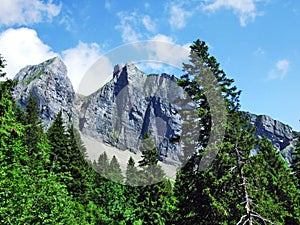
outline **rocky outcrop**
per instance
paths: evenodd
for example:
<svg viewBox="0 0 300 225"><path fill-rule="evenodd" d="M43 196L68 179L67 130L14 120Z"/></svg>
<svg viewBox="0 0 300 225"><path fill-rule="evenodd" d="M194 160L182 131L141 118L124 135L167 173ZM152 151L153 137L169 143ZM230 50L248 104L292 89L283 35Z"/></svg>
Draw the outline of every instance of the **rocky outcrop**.
<svg viewBox="0 0 300 225"><path fill-rule="evenodd" d="M68 121L72 120L73 110L73 103L76 96L71 83L67 75L67 69L63 62L57 57L55 57L38 65L25 67L13 78L18 81L13 94L23 108L26 106L30 93L37 99L40 110L43 123L46 129L50 126L53 120L61 110L64 121Z"/></svg>
<svg viewBox="0 0 300 225"><path fill-rule="evenodd" d="M181 155L181 152L178 138L181 134L181 118L178 112L182 109L179 104L173 104L177 99L185 99L186 97L182 89L177 85L175 77L165 74L148 76L139 70L131 63L127 63L124 67L117 65L114 70L113 79L98 91L90 96L82 106L79 126L82 133L104 141L120 149L128 149L134 152L138 151L146 131L149 131L159 151L160 159L164 161L179 161L178 157Z"/></svg>
<svg viewBox="0 0 300 225"><path fill-rule="evenodd" d="M289 162L291 161L291 156L294 144L295 144L297 137L297 133L293 131L291 127L277 120L275 120L270 117L266 115L257 115L247 112L243 113L249 120L250 124L256 127L256 131L255 133L258 139L259 138L265 137L267 138L271 141L274 147L279 151L280 151L281 155Z"/></svg>
<svg viewBox="0 0 300 225"><path fill-rule="evenodd" d="M14 91L14 96L19 102L22 107L26 106L30 93L37 98L41 112L42 120L46 130L50 126L57 113L61 111L65 122L71 121L76 124L83 134L114 146L122 150L127 149L133 152L138 152L146 131L149 131L154 142L158 149L160 159L166 163L177 164L182 153L179 143L182 134L182 112L196 108L194 104L177 84L177 80L175 76L165 74L157 75L147 75L137 69L134 64L128 63L123 66L118 65L114 68L112 80L91 95L86 97L76 94L68 77L66 67L62 61L56 57L35 66L27 66L13 78L19 82ZM289 162L297 134L287 125L264 115L259 116L249 113L244 113L249 119L249 123L257 127L256 134L258 138L266 136L281 153L284 158Z"/></svg>

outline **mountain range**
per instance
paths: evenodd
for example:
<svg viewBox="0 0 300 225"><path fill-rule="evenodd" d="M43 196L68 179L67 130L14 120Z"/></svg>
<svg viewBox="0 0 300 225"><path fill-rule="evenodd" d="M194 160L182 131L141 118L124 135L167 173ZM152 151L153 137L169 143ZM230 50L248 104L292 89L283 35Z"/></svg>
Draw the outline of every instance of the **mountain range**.
<svg viewBox="0 0 300 225"><path fill-rule="evenodd" d="M182 120L180 112L193 110L197 107L177 84L178 79L175 75L161 74L155 74L147 75L141 71L131 62L124 65L116 65L112 74L112 79L89 96L84 96L75 92L71 82L67 75L67 68L60 58L56 57L37 65L27 66L18 72L14 78L18 83L14 90L14 96L21 107L25 107L30 94L36 97L45 129L48 129L58 113L61 112L66 123L74 123L76 128L80 131L86 144L88 154L91 159L96 159L101 150L94 151L100 148L118 154L120 158L124 157L124 152L128 152L128 155L140 155L139 148L146 132L149 131L154 142L159 152L159 160L166 165L179 165L179 157L183 154L181 149L180 142ZM290 162L292 150L298 134L289 126L266 115L256 115L249 112L244 112L250 123L256 127L256 133L257 139L265 136L272 142L274 146L288 162ZM121 165L125 166L128 156Z"/></svg>

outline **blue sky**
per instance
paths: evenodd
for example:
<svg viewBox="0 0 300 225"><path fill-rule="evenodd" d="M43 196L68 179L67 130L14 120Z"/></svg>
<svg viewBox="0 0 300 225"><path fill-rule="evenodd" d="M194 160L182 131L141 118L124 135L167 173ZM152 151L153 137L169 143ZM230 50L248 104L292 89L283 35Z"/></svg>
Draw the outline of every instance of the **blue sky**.
<svg viewBox="0 0 300 225"><path fill-rule="evenodd" d="M292 0L185 0L178 1L140 0L121 1L113 0L84 0L80 1L66 0L40 1L36 0L0 0L0 52L7 61L7 72L11 78L24 66L39 63L54 56L60 56L67 65L70 77L75 87L79 85L81 79L90 67L102 56L122 45L139 41L154 40L172 43L185 48L198 38L205 41L209 45L211 54L217 58L228 77L233 78L238 88L242 90L241 102L243 110L249 111L257 114L266 114L292 126L296 130L300 130L300 73L300 1ZM160 55L164 54L173 60L185 57L178 52L157 47ZM107 59L107 70L111 70L112 61ZM162 69L152 65L152 69Z"/></svg>

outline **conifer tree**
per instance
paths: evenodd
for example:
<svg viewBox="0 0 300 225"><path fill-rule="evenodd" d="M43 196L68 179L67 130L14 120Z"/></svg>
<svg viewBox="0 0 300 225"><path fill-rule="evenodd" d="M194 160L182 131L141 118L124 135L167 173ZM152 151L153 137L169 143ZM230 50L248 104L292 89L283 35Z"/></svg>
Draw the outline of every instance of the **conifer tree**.
<svg viewBox="0 0 300 225"><path fill-rule="evenodd" d="M106 152L103 152L103 153L99 155L97 162L96 161L92 164L94 165L95 169L97 172L98 173L102 176L107 178L109 170L109 162Z"/></svg>
<svg viewBox="0 0 300 225"><path fill-rule="evenodd" d="M137 201L138 209L140 209L136 211L137 216L140 220L149 224L165 224L170 216L171 210L170 210L172 199L171 185L169 181L165 179L165 174L163 170L159 164L158 166L158 153L153 141L152 140L149 132L146 133L142 142L141 150L143 159L139 162L139 166L143 169L139 171L140 177L140 181L139 185L141 186L138 190L138 197Z"/></svg>
<svg viewBox="0 0 300 225"><path fill-rule="evenodd" d="M179 83L184 89L199 105L198 113L201 130L198 141L198 148L205 150L197 153L195 148L189 160L179 172L176 179L175 190L175 195L178 200L177 209L176 213L178 213L177 224L213 224L230 223L237 223L240 215L244 214L243 206L236 204L238 202L246 202L247 190L244 182L243 170L243 166L248 163L250 152L253 148L255 144L254 137L254 131L249 126L247 122L238 111L240 106L239 101L240 92L233 84L233 80L226 78L224 71L219 68L219 63L217 63L215 58L209 55L208 48L204 42L198 40L191 46L190 61L188 64L184 64L184 70L188 73L182 77ZM207 95L215 94L214 89L220 89L221 93L224 98L227 114L227 124L220 124L226 128L223 142L216 143L211 149L219 152L212 164L204 171L200 169L202 160L207 150L212 127L217 122L212 120L212 111L213 107L216 102L209 100ZM209 78L209 74L213 75L214 79ZM222 112L217 112L217 115L222 114ZM244 205L246 211L248 205ZM214 86L210 83L219 84Z"/></svg>
<svg viewBox="0 0 300 225"><path fill-rule="evenodd" d="M284 160L274 148L271 142L265 138L264 138L258 142L259 153L251 158L251 164L247 166L245 172L248 179L250 196L252 197L251 202L252 207L251 212L253 222L271 224L300 224L300 213L299 209L300 199L300 195L299 188L297 191L295 177L291 175L291 169L289 168Z"/></svg>
<svg viewBox="0 0 300 225"><path fill-rule="evenodd" d="M127 164L126 175L126 185L133 186L138 186L139 182L138 171L136 167L135 168L135 163L134 159L130 156L130 157Z"/></svg>
<svg viewBox="0 0 300 225"><path fill-rule="evenodd" d="M68 164L70 160L69 159L70 154L69 150L70 150L67 144L68 142L68 136L67 136L61 112L59 112L56 117L54 121L47 131L47 137L49 141L51 154L50 160L52 165L51 166L54 172L59 173L61 172L64 173L69 171Z"/></svg>
<svg viewBox="0 0 300 225"><path fill-rule="evenodd" d="M152 165L156 165L158 161L158 153L157 149L154 144L150 136L150 132L148 131L147 130L144 136L140 150L142 153L142 157L143 159L139 161L139 166L142 167Z"/></svg>
<svg viewBox="0 0 300 225"><path fill-rule="evenodd" d="M299 136L297 141L296 144L295 148L292 155L292 168L294 173L298 180L298 186L300 190L300 136Z"/></svg>
<svg viewBox="0 0 300 225"><path fill-rule="evenodd" d="M121 169L116 157L114 155L110 162L109 167L108 178L113 181L119 183L123 183L123 181L124 177L123 177Z"/></svg>
<svg viewBox="0 0 300 225"><path fill-rule="evenodd" d="M78 131L71 125L67 132L67 143L65 143L68 148L68 159L67 163L68 169L72 178L67 184L68 190L74 197L80 199L80 202L86 202L87 190L90 184L91 180L89 177L91 175L89 165L85 157L86 150L81 139Z"/></svg>
<svg viewBox="0 0 300 225"><path fill-rule="evenodd" d="M27 105L25 109L24 115L22 117L21 121L26 128L23 138L28 148L28 155L30 155L33 160L31 161L37 160L37 162L41 163L46 164L45 159L45 153L43 149L41 148L40 144L46 142L46 138L40 116L40 111L38 107L37 99L30 92L30 94ZM34 164L31 165L34 166Z"/></svg>

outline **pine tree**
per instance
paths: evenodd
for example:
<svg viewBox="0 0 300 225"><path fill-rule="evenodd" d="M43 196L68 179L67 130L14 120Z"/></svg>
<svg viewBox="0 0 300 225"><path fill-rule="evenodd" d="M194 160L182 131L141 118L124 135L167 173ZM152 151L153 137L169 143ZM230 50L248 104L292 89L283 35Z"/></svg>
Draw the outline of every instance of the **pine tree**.
<svg viewBox="0 0 300 225"><path fill-rule="evenodd" d="M229 180L232 175L225 171L236 165L234 148L230 148L231 153L227 153L225 149L233 146L221 144L220 140L223 132L228 125L224 124L224 115L235 113L239 108L239 97L240 93L233 84L233 80L226 78L224 71L219 68L219 64L214 57L209 55L207 46L204 41L197 40L192 45L188 63L183 65L183 69L187 73L177 82L197 105L197 115L199 119L195 121L190 121L188 116L187 121L183 126L184 133L191 137L199 137L195 140L187 139L183 140L184 166L179 172L176 179L175 190L175 195L178 199L177 212L178 215L177 224L191 224L200 223L207 224L216 222L221 220L228 215L226 207L222 202L224 199L220 198L216 195L224 193L217 191L230 184ZM213 166L206 169L216 156ZM225 102L223 107L217 108L223 102ZM212 218L208 218L212 211ZM210 141L211 136L215 141ZM217 156L214 154L219 151ZM220 95L224 96L223 100Z"/></svg>
<svg viewBox="0 0 300 225"><path fill-rule="evenodd" d="M68 164L70 160L69 158L70 154L70 150L68 144L68 139L62 117L62 113L60 112L59 112L56 117L54 121L47 131L47 137L49 141L51 154L51 158L50 156L52 170L57 173L64 173L69 171Z"/></svg>
<svg viewBox="0 0 300 225"><path fill-rule="evenodd" d="M154 144L150 136L150 132L148 131L147 131L144 136L140 150L142 153L142 157L143 159L139 161L139 166L142 167L147 166L156 165L158 161L158 153L157 149Z"/></svg>
<svg viewBox="0 0 300 225"><path fill-rule="evenodd" d="M81 203L86 202L87 189L90 184L91 180L89 177L91 174L90 170L89 165L85 157L86 150L81 139L78 131L71 125L67 132L67 143L65 143L68 147L68 162L67 160L68 170L72 178L67 184L68 190L74 197L80 200Z"/></svg>
<svg viewBox="0 0 300 225"><path fill-rule="evenodd" d="M119 183L123 183L124 177L123 177L121 169L116 157L114 155L110 162L109 167L108 178L113 181Z"/></svg>
<svg viewBox="0 0 300 225"><path fill-rule="evenodd" d="M172 191L171 183L165 178L165 174L163 170L159 164L158 166L158 153L153 141L152 140L148 131L146 133L142 142L141 150L143 159L139 162L139 166L143 169L137 173L139 173L140 181L138 191L137 206L138 210L136 210L136 218L148 224L165 224L170 217L172 201Z"/></svg>
<svg viewBox="0 0 300 225"><path fill-rule="evenodd" d="M299 184L298 188L300 189L300 136L299 136L294 150L292 156L292 168L294 173L298 180L298 186Z"/></svg>
<svg viewBox="0 0 300 225"><path fill-rule="evenodd" d="M46 164L47 163L42 160L45 160L43 154L45 153L43 149L41 148L40 144L46 142L46 138L40 116L40 111L38 107L37 99L31 94L30 94L27 105L25 109L25 111L22 117L22 118L19 118L22 123L26 128L23 138L28 148L28 155L30 155L33 160L32 161L36 160L40 163L42 163ZM18 112L21 113L23 112ZM19 116L20 117L20 113Z"/></svg>
<svg viewBox="0 0 300 225"><path fill-rule="evenodd" d="M126 175L126 185L133 186L138 186L139 182L138 171L136 167L135 168L135 163L134 159L130 156L130 157L127 164Z"/></svg>
<svg viewBox="0 0 300 225"><path fill-rule="evenodd" d="M94 167L97 172L98 173L102 176L107 178L109 170L109 162L106 152L103 152L103 153L99 155L97 162L96 161L93 163Z"/></svg>
<svg viewBox="0 0 300 225"><path fill-rule="evenodd" d="M295 179L291 174L291 169L289 168L284 160L274 148L271 142L265 138L264 138L258 142L259 153L251 158L252 163L248 165L245 172L248 177L248 181L250 185L249 191L252 198L252 205L251 214L253 218L253 222L264 224L265 221L268 224L300 224L300 214L299 210L300 198L300 194L299 189L297 190Z"/></svg>

